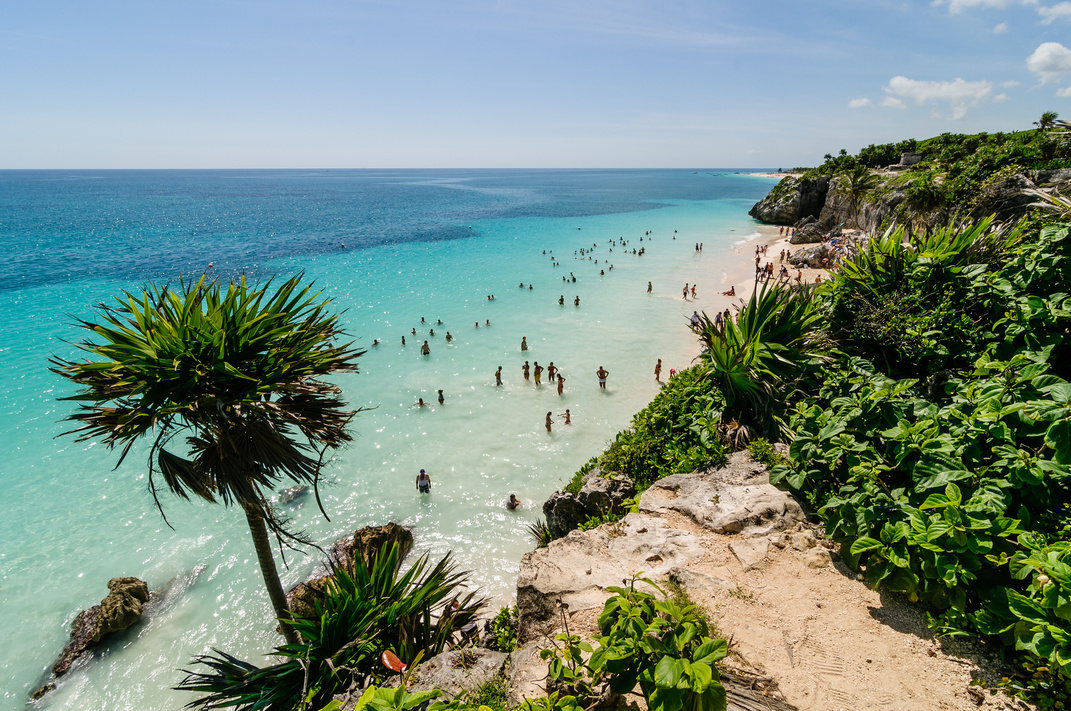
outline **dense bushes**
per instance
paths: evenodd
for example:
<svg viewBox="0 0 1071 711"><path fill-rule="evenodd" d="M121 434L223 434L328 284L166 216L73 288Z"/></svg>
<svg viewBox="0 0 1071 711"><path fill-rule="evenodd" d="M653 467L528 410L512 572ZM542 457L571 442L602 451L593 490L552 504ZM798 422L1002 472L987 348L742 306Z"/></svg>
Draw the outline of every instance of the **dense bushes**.
<svg viewBox="0 0 1071 711"><path fill-rule="evenodd" d="M1071 326L1070 226L1054 224L1028 236L1020 230L1001 231L984 222L923 237L896 232L874 240L830 285L818 291L842 354L825 369L810 394L792 405L790 461L774 470L771 478L803 493L819 511L847 563L862 571L871 585L903 593L930 606L932 626L943 634L987 636L1008 645L1028 674L1008 685L1037 692L1034 700L1068 698L1071 675L1071 527L1071 387L1066 342Z"/></svg>

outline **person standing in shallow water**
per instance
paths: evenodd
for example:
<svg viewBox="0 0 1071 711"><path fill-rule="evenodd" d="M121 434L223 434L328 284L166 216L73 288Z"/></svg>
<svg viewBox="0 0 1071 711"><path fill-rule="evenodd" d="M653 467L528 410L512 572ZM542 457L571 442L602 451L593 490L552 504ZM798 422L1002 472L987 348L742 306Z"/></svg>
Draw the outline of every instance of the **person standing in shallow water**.
<svg viewBox="0 0 1071 711"><path fill-rule="evenodd" d="M552 413L548 411L546 415L545 424L546 429L548 433L552 432Z"/></svg>
<svg viewBox="0 0 1071 711"><path fill-rule="evenodd" d="M502 380L501 376L502 368L503 367L499 366L495 373L496 382L496 386L502 386Z"/></svg>
<svg viewBox="0 0 1071 711"><path fill-rule="evenodd" d="M541 379L544 368L537 363L539 362L534 362L534 380L536 385L541 385Z"/></svg>
<svg viewBox="0 0 1071 711"><path fill-rule="evenodd" d="M662 368L662 360L658 358L654 371L656 382L660 382L660 375Z"/></svg>
<svg viewBox="0 0 1071 711"><path fill-rule="evenodd" d="M521 345L520 346L520 350L523 352L528 350L528 345L526 339L526 337L522 337Z"/></svg>
<svg viewBox="0 0 1071 711"><path fill-rule="evenodd" d="M557 377L557 393L559 396L563 394L564 388L565 378L559 374Z"/></svg>
<svg viewBox="0 0 1071 711"><path fill-rule="evenodd" d="M419 493L423 494L426 493L430 493L431 487L431 482L430 478L422 468L416 478L416 487Z"/></svg>
<svg viewBox="0 0 1071 711"><path fill-rule="evenodd" d="M523 376L526 381L528 381L530 377L530 369L529 362L525 361L524 365L522 366Z"/></svg>
<svg viewBox="0 0 1071 711"><path fill-rule="evenodd" d="M599 380L599 384L601 389L606 389L606 380L610 372L604 369L604 367L600 366L596 373Z"/></svg>
<svg viewBox="0 0 1071 711"><path fill-rule="evenodd" d="M428 343L429 342L425 340L421 348L421 354L425 356L430 355L430 348Z"/></svg>
<svg viewBox="0 0 1071 711"><path fill-rule="evenodd" d="M438 392L438 402L442 405L444 404L445 400L442 389L440 389L436 392Z"/></svg>
<svg viewBox="0 0 1071 711"><path fill-rule="evenodd" d="M652 284L653 283L649 281L647 287L647 293L652 293L652 288L653 290Z"/></svg>

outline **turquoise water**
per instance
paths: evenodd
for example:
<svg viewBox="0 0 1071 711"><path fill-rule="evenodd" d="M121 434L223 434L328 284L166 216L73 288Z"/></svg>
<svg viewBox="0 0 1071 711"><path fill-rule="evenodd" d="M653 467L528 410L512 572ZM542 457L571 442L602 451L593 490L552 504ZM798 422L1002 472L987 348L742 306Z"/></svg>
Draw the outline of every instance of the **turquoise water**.
<svg viewBox="0 0 1071 711"><path fill-rule="evenodd" d="M40 706L51 709L178 709L192 697L170 690L193 655L217 647L258 662L277 640L243 516L231 509L165 498L166 526L147 492L144 452L134 452L118 469L116 452L61 436L69 406L55 399L71 390L46 368L49 355L73 353L67 342L79 336L71 321L118 291L183 274L250 275L261 277L305 271L345 313L346 330L367 349L358 373L336 379L352 405L371 408L354 419L355 442L329 462L321 491L329 522L308 497L282 509L321 545L361 527L395 520L413 528L418 552L453 553L483 592L503 603L512 596L520 557L533 547L525 527L541 515L541 503L614 435L657 391L652 372L657 357L669 368L686 366L698 350L685 324L693 309L719 307L731 246L757 231L746 211L773 182L743 175L670 171L396 171L264 172L0 173L0 305L9 320L0 348L3 514L0 518L0 600L7 617L0 652L0 709L19 709L60 652L76 611L100 601L108 578L131 574L168 593L143 623L74 668ZM559 366L567 380L564 395L522 380L523 360ZM306 577L318 557L289 553L282 574L288 586ZM412 480L423 467L435 482L431 496L417 497ZM640 258L607 243L622 238L648 252ZM699 283L699 304L680 299L683 283ZM602 365L610 372L608 388L600 391L594 372ZM514 492L524 505L511 513L502 504ZM549 410L557 423L549 435L542 424ZM595 244L590 261L572 253ZM504 386L493 384L496 367L503 366ZM432 355L420 357L418 344L427 339ZM568 427L558 415L568 407L573 417ZM531 350L518 351L524 335Z"/></svg>

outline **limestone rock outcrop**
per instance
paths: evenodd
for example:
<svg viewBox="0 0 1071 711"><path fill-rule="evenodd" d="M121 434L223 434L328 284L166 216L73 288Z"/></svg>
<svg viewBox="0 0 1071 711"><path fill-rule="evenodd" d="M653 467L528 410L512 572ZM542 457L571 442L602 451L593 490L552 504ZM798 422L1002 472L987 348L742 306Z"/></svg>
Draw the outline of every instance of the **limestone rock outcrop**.
<svg viewBox="0 0 1071 711"><path fill-rule="evenodd" d="M108 583L109 593L99 604L81 612L76 616L71 626L71 639L52 668L52 673L58 677L64 675L70 669L74 662L93 646L112 633L126 629L135 624L141 617L143 605L149 601L149 590L145 582L133 577L112 578Z"/></svg>
<svg viewBox="0 0 1071 711"><path fill-rule="evenodd" d="M761 221L774 224L793 225L801 219L810 216L817 217L825 203L829 182L828 178L802 179L789 175L776 185L773 190L749 211L750 215Z"/></svg>
<svg viewBox="0 0 1071 711"><path fill-rule="evenodd" d="M548 528L554 538L560 538L577 528L578 524L591 517L618 510L624 500L635 495L635 486L629 478L621 475L604 476L597 467L586 475L584 484L576 495L565 492L557 492L545 502L543 508Z"/></svg>

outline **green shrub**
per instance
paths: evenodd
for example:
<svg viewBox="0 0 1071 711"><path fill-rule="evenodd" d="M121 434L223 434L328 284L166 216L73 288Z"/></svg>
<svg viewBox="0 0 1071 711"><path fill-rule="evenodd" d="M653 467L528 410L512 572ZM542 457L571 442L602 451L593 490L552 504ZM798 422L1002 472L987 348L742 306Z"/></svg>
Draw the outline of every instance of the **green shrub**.
<svg viewBox="0 0 1071 711"><path fill-rule="evenodd" d="M494 638L493 649L502 652L511 652L517 649L518 635L518 627L517 606L503 606L492 620L491 625L491 631Z"/></svg>
<svg viewBox="0 0 1071 711"><path fill-rule="evenodd" d="M784 457L771 445L769 441L763 438L752 439L748 444L747 449L753 460L771 468L779 465L784 462Z"/></svg>

